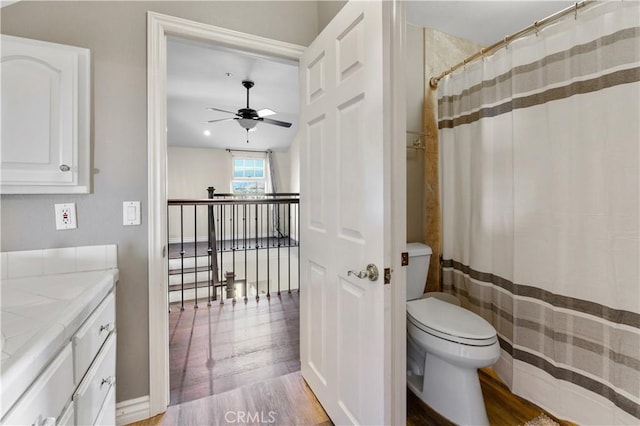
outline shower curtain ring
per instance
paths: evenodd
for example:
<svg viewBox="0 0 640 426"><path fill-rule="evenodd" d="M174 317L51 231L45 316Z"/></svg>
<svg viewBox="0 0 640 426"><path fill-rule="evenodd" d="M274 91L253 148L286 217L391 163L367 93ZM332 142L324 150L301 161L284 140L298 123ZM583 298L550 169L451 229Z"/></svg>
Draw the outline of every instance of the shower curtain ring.
<svg viewBox="0 0 640 426"><path fill-rule="evenodd" d="M534 27L536 36L540 35L539 34L539 21L535 21L534 23Z"/></svg>
<svg viewBox="0 0 640 426"><path fill-rule="evenodd" d="M579 2L576 2L574 6L575 6L574 15L574 20L577 20L578 14Z"/></svg>

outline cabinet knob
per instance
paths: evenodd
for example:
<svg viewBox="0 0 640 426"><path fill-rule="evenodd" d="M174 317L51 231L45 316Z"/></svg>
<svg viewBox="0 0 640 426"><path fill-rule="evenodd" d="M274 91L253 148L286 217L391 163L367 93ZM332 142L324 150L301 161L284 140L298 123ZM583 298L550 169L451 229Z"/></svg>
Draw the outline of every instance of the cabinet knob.
<svg viewBox="0 0 640 426"><path fill-rule="evenodd" d="M107 333L109 333L115 329L113 328L115 328L113 323L108 323L104 325L99 326L101 327L100 328L99 332L102 333L103 331L107 331Z"/></svg>
<svg viewBox="0 0 640 426"><path fill-rule="evenodd" d="M114 376L110 376L106 378L103 378L101 381L101 386L107 384L111 386L112 385L115 383L115 378Z"/></svg>
<svg viewBox="0 0 640 426"><path fill-rule="evenodd" d="M63 172L67 172L71 170L71 169L68 165L64 164L63 164L61 165L60 165L59 169Z"/></svg>

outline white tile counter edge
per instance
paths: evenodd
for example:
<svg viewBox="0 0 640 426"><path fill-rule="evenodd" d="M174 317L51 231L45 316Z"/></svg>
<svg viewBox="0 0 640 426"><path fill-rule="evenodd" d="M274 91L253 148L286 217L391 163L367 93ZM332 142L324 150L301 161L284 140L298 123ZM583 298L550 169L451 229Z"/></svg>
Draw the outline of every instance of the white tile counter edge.
<svg viewBox="0 0 640 426"><path fill-rule="evenodd" d="M108 294L118 281L117 258L117 248L114 244L105 246L92 246L10 252L1 253L1 282L3 293L6 287L9 294L17 283L22 287L25 283L34 284L42 280L43 289L52 282L68 282L72 284L77 280L88 280L94 288L82 292L82 296L66 308L61 317L48 322L48 327L41 329L29 340L28 344L13 354L17 359L4 359L1 373L3 385L1 418L5 415L29 384L50 361L88 317L100 301ZM15 312L12 308L6 308L7 299L2 298L2 311ZM12 383L10 393L6 387L7 381Z"/></svg>

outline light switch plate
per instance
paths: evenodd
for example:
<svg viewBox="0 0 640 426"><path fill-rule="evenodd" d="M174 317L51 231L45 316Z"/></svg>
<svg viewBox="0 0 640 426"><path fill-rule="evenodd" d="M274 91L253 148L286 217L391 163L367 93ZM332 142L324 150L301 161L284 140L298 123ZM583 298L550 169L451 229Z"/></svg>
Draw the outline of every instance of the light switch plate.
<svg viewBox="0 0 640 426"><path fill-rule="evenodd" d="M54 204L55 210L56 230L74 229L77 228L76 207L75 203L68 203L64 204Z"/></svg>
<svg viewBox="0 0 640 426"><path fill-rule="evenodd" d="M141 224L140 201L124 201L123 204L123 226L139 225Z"/></svg>

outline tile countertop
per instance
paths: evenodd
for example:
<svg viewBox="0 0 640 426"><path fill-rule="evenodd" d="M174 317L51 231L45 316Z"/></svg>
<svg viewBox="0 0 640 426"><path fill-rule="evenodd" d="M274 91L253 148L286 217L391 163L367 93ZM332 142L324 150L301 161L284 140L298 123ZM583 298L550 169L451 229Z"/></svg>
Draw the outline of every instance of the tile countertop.
<svg viewBox="0 0 640 426"><path fill-rule="evenodd" d="M114 286L118 280L119 272L117 268L107 266L108 269L51 274L22 277L3 277L1 282L0 313L2 359L0 371L1 419L22 394L53 358L70 340L73 335Z"/></svg>

